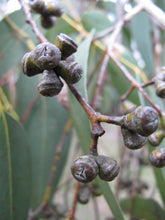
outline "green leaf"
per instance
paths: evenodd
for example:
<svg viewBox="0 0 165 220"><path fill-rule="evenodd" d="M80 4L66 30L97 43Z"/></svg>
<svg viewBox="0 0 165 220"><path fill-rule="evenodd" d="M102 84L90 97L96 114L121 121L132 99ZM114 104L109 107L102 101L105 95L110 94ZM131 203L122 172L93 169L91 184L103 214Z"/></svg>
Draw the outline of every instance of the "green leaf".
<svg viewBox="0 0 165 220"><path fill-rule="evenodd" d="M32 163L32 197L31 208L37 208L42 202L46 187L48 183L48 180L56 151L56 147L63 133L65 125L68 119L68 114L56 100L55 96L50 98L41 97L35 104L30 113L24 124L24 126L28 134L31 145ZM22 74L20 78L17 86L18 90L18 108L21 115L23 115L32 101L33 101L37 93L37 89L38 77L27 77ZM59 165L57 168L55 178L53 184L53 188L51 194L51 199L58 184L67 160L68 153L70 144L70 136L69 134L63 147L62 153L60 157Z"/></svg>
<svg viewBox="0 0 165 220"><path fill-rule="evenodd" d="M155 69L154 66L153 47L152 49L153 41L151 34L152 28L151 30L151 25L150 21L149 16L146 12L141 12L133 18L130 24L131 34L132 32L132 37L135 41L137 45L137 47L141 54L143 59L144 59L146 67L145 67L149 74L153 75Z"/></svg>
<svg viewBox="0 0 165 220"><path fill-rule="evenodd" d="M79 138L80 143L83 148L84 152L87 153L89 152L90 140L90 127L88 118L86 114L79 103L71 93L70 94L70 109L71 117L73 121L73 124L75 128ZM87 66L89 53L92 36L94 34L90 33L92 34L87 38L79 45L77 53L75 55L75 60L82 66L83 70L83 76L80 81L80 82L76 84L77 89L79 90L83 97L87 100L86 82L87 72Z"/></svg>
<svg viewBox="0 0 165 220"><path fill-rule="evenodd" d="M19 123L1 109L0 118L0 168L1 166L0 173L0 219L13 220L20 220L27 219L30 202L31 196L31 160L29 148L29 143L25 133L23 129L19 124Z"/></svg>
<svg viewBox="0 0 165 220"><path fill-rule="evenodd" d="M120 207L116 199L115 198L113 193L111 189L109 184L106 182L97 178L97 180L99 184L102 194L103 194L106 201L116 220L117 219L124 220L124 218Z"/></svg>
<svg viewBox="0 0 165 220"><path fill-rule="evenodd" d="M165 212L161 207L156 201L152 199L148 199L140 198L136 197L134 201L134 207L133 212L134 216L144 219L151 220L164 220L165 214ZM120 202L122 209L123 207L124 211L129 212L131 208L132 202L130 199L124 199Z"/></svg>
<svg viewBox="0 0 165 220"><path fill-rule="evenodd" d="M110 21L106 15L105 14L105 13L97 11L90 11L85 13L84 13L82 17L82 23L85 29L89 32L93 29L95 29L96 33L94 34L97 34L102 31L108 28L112 25Z"/></svg>
<svg viewBox="0 0 165 220"><path fill-rule="evenodd" d="M17 64L20 63L23 56L26 51L27 53L28 48L25 41L17 32L13 30L5 20L0 21L0 28L1 32L0 39L0 75L4 74L11 68ZM36 36L34 34L31 29L31 26L25 22L25 17L22 11L17 11L9 16L9 17L13 23L14 22L18 27L24 31L29 34L30 38L36 42L37 42Z"/></svg>

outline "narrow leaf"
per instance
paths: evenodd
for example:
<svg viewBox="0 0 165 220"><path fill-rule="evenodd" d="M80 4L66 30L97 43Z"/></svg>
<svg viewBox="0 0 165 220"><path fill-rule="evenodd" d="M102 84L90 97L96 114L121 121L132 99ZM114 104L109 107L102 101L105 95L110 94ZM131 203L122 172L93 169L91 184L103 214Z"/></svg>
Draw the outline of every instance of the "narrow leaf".
<svg viewBox="0 0 165 220"><path fill-rule="evenodd" d="M68 114L57 101L55 97L47 98L41 97L34 105L29 115L25 121L24 126L27 132L31 146L30 150L32 155L32 176L33 180L32 185L32 197L31 208L37 208L41 204L44 195L54 158L56 151L56 147L63 133L65 125L68 119ZM17 86L18 90L18 108L21 115L23 115L26 111L29 105L33 102L34 98L37 94L37 89L36 89L38 82L38 77L32 77L34 78L27 77L22 74L20 78ZM55 189L58 184L64 168L66 163L69 150L70 142L70 134L66 140L65 145L64 143L62 154L61 153L59 164L53 184L53 188L51 194L51 199Z"/></svg>
<svg viewBox="0 0 165 220"><path fill-rule="evenodd" d="M4 113L1 106L0 127L0 168L1 166L0 173L0 219L12 220L16 220L27 219L30 202L31 196L31 160L29 148L29 143L22 127L9 115Z"/></svg>
<svg viewBox="0 0 165 220"><path fill-rule="evenodd" d="M70 111L74 126L78 135L80 143L83 148L84 152L87 153L89 152L90 140L90 127L88 118L80 104L78 102L73 95L73 94L70 93ZM79 83L76 84L77 89L81 92L82 96L87 100L86 82L87 72L87 66L89 53L92 36L94 34L90 33L92 34L87 38L79 45L77 53L75 54L75 58L78 63L82 66L83 70L83 76Z"/></svg>
<svg viewBox="0 0 165 220"><path fill-rule="evenodd" d="M116 219L124 220L124 218L122 212L118 203L114 196L114 195L111 189L109 184L106 182L102 180L100 180L99 178L97 179L102 192L107 203L115 218Z"/></svg>
<svg viewBox="0 0 165 220"><path fill-rule="evenodd" d="M134 207L133 212L134 216L138 217L139 218L150 220L164 220L165 212L161 207L155 200L149 199L140 198L136 197L134 203ZM125 199L121 201L121 207L127 212L129 212L131 208L131 203L133 202L129 199Z"/></svg>

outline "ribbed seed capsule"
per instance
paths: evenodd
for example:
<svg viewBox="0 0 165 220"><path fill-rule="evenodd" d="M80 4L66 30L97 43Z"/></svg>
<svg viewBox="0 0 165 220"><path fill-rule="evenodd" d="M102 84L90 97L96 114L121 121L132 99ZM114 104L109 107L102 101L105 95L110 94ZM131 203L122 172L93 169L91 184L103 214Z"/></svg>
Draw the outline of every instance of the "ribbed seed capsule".
<svg viewBox="0 0 165 220"><path fill-rule="evenodd" d="M32 76L36 75L43 72L42 71L39 67L38 68L32 59L31 58L31 52L28 52L27 54L26 52L22 59L21 63L22 69L24 74L28 76Z"/></svg>
<svg viewBox="0 0 165 220"><path fill-rule="evenodd" d="M135 109L135 111L123 116L123 126L121 127L124 127L128 129L138 133L143 136L148 136L150 135L158 128L159 122L158 114L154 108L147 106L144 107L140 106L139 107Z"/></svg>
<svg viewBox="0 0 165 220"><path fill-rule="evenodd" d="M49 97L57 95L61 90L63 86L63 84L56 74L53 70L44 70L43 74L39 83L37 87L37 88L41 95L45 96L49 96Z"/></svg>
<svg viewBox="0 0 165 220"><path fill-rule="evenodd" d="M60 75L68 84L73 84L78 82L81 79L83 70L82 71L82 67L77 63L75 61L71 62L64 61L60 61L59 65L55 68L55 70L59 76Z"/></svg>
<svg viewBox="0 0 165 220"><path fill-rule="evenodd" d="M32 10L32 12L39 13L39 14L43 14L45 9L45 0L29 0L29 5Z"/></svg>
<svg viewBox="0 0 165 220"><path fill-rule="evenodd" d="M155 80L154 78L155 84L156 94L161 98L165 98L165 67L163 67L162 66L161 71L160 73L156 75Z"/></svg>
<svg viewBox="0 0 165 220"><path fill-rule="evenodd" d="M49 43L44 43L38 44L35 48L31 53L31 58L38 68L42 69L43 70L47 70L52 69L59 64L59 63L61 59L61 53L59 49L54 45L48 42Z"/></svg>
<svg viewBox="0 0 165 220"><path fill-rule="evenodd" d="M40 19L42 27L46 29L52 28L55 24L56 22L56 17L54 16L47 16L41 15Z"/></svg>
<svg viewBox="0 0 165 220"><path fill-rule="evenodd" d="M121 132L123 137L124 145L128 148L132 150L140 149L140 148L144 146L147 140L147 138L133 131L129 130L125 128L121 128Z"/></svg>
<svg viewBox="0 0 165 220"><path fill-rule="evenodd" d="M60 16L62 15L63 11L63 9L60 4L59 1L55 0L29 0L29 5L32 10L32 12L38 13L42 15L55 16L59 17Z"/></svg>
<svg viewBox="0 0 165 220"><path fill-rule="evenodd" d="M90 195L90 191L88 186L86 185L82 185L84 186L80 185L79 191L78 194L78 198L77 199L79 203L83 204L87 204L89 201Z"/></svg>
<svg viewBox="0 0 165 220"><path fill-rule="evenodd" d="M95 197L102 195L102 192L97 182L94 182L92 185L92 195Z"/></svg>
<svg viewBox="0 0 165 220"><path fill-rule="evenodd" d="M95 157L91 155L83 155L85 156L81 156L74 160L72 164L71 169L72 174L76 180L80 181L78 182L86 183L90 182L95 179L98 173L98 166L95 160Z"/></svg>
<svg viewBox="0 0 165 220"><path fill-rule="evenodd" d="M156 131L152 134L150 135L148 139L149 143L153 146L158 146L162 141L165 136L165 134L163 130L160 130Z"/></svg>
<svg viewBox="0 0 165 220"><path fill-rule="evenodd" d="M151 152L150 156L149 158L152 165L158 168L161 168L165 166L165 148L162 148Z"/></svg>
<svg viewBox="0 0 165 220"><path fill-rule="evenodd" d="M57 35L55 42L55 45L60 49L61 53L61 59L64 60L72 54L76 52L77 50L78 45L77 44L74 40L67 35L62 33L58 34L60 35Z"/></svg>
<svg viewBox="0 0 165 220"><path fill-rule="evenodd" d="M97 155L97 161L96 159L99 169L99 174L98 174L101 179L106 181L110 181L114 180L114 178L118 175L119 171L119 167L116 161L113 159L109 157L103 155L99 155L98 157Z"/></svg>
<svg viewBox="0 0 165 220"><path fill-rule="evenodd" d="M44 14L48 15L52 15L58 17L60 17L63 13L63 9L60 3L58 2L60 1L54 0L49 0L45 1L45 7Z"/></svg>
<svg viewBox="0 0 165 220"><path fill-rule="evenodd" d="M135 104L128 100L124 100L122 103L122 106L125 114L129 113L135 110L137 107Z"/></svg>

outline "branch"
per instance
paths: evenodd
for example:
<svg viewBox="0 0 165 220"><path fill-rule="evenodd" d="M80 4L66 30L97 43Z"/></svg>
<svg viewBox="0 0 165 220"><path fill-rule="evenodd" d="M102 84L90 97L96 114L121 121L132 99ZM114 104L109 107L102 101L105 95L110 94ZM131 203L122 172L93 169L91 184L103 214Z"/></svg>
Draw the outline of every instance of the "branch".
<svg viewBox="0 0 165 220"><path fill-rule="evenodd" d="M30 9L27 3L23 0L18 0L21 5L24 12L26 18L26 22L30 24L32 27L32 29L41 43L48 42L48 41L39 28L32 16L30 12Z"/></svg>

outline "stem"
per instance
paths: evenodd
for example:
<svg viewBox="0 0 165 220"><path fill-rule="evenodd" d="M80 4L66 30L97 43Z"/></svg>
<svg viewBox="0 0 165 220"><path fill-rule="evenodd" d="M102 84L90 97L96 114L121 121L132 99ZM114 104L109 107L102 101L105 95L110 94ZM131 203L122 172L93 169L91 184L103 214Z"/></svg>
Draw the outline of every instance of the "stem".
<svg viewBox="0 0 165 220"><path fill-rule="evenodd" d="M39 28L32 16L30 12L30 9L27 3L23 0L18 0L21 5L26 18L26 22L30 24L32 27L32 29L41 43L48 42L48 41Z"/></svg>
<svg viewBox="0 0 165 220"><path fill-rule="evenodd" d="M94 135L102 136L103 135L105 131L104 130L98 122L97 117L97 115L98 113L94 111L94 110L86 101L81 95L79 91L78 91L74 85L68 84L68 86L72 92L75 97L81 105L86 113L90 121L92 127L91 134Z"/></svg>
<svg viewBox="0 0 165 220"><path fill-rule="evenodd" d="M125 94L120 97L121 102L122 101L128 98L128 97L134 89L136 87L132 86L130 88ZM146 87L154 84L154 81L152 80L150 81L148 81L148 82L141 85L141 88L145 88Z"/></svg>
<svg viewBox="0 0 165 220"><path fill-rule="evenodd" d="M162 115L162 110L156 105L155 104L148 95L143 89L136 81L125 67L125 66L122 65L114 55L110 54L110 56L113 61L119 68L131 83L134 87L138 89L150 104L153 106L160 116Z"/></svg>
<svg viewBox="0 0 165 220"><path fill-rule="evenodd" d="M74 218L76 207L78 195L80 184L78 181L75 188L74 198L72 206L70 213L70 214L69 218L66 218L66 220L74 220Z"/></svg>

